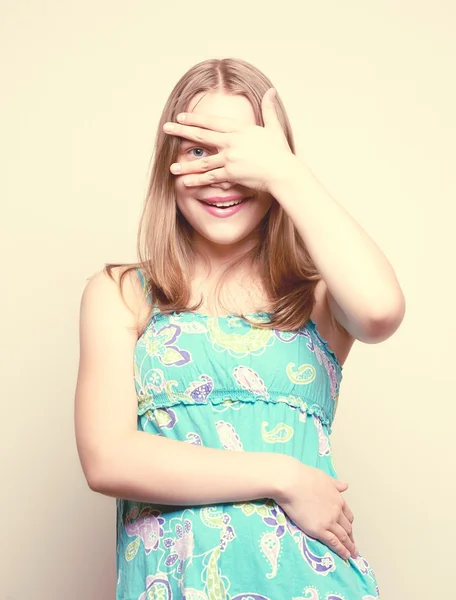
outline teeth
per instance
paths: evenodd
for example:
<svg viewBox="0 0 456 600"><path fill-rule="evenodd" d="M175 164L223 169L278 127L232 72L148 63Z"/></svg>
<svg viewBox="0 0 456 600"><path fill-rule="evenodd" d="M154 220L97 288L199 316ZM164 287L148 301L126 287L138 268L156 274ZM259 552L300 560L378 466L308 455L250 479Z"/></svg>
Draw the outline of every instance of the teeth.
<svg viewBox="0 0 456 600"><path fill-rule="evenodd" d="M222 203L215 203L213 204L217 207L229 207L234 206L239 204L244 200L240 199L242 200Z"/></svg>

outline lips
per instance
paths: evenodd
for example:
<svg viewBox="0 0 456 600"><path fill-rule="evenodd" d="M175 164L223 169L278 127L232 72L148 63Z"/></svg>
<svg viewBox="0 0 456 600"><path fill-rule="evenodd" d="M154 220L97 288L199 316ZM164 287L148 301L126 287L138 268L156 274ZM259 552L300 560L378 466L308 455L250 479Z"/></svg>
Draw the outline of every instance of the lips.
<svg viewBox="0 0 456 600"><path fill-rule="evenodd" d="M237 197L233 200L222 199L221 198L211 199L211 201L203 200L198 200L204 209L214 216L219 217L228 217L233 215L242 210L246 202L253 197Z"/></svg>
<svg viewBox="0 0 456 600"><path fill-rule="evenodd" d="M234 206L236 206L249 199L248 197L246 198L241 198L234 200L225 200L221 201L217 200L217 201L213 200L211 201L201 200L199 201L209 206L215 206L219 208L228 208Z"/></svg>

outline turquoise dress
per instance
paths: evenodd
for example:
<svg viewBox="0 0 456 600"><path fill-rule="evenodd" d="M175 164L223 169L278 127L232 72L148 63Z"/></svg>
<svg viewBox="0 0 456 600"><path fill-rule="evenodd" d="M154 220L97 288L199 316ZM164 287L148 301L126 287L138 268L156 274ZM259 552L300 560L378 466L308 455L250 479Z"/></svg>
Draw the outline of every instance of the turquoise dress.
<svg viewBox="0 0 456 600"><path fill-rule="evenodd" d="M258 328L235 316L211 317L195 313L164 314L155 309L145 330L137 342L134 354L134 376L138 402L138 429L187 443L239 452L258 451L287 454L336 478L329 436L337 402L343 369L312 321L299 331L289 332ZM117 600L373 600L379 598L377 583L371 567L365 558L343 560L325 545L303 533L274 502L268 499L194 507L165 506L117 499ZM149 303L151 299L142 272L137 270ZM268 320L268 313L258 313L251 318L260 321Z"/></svg>

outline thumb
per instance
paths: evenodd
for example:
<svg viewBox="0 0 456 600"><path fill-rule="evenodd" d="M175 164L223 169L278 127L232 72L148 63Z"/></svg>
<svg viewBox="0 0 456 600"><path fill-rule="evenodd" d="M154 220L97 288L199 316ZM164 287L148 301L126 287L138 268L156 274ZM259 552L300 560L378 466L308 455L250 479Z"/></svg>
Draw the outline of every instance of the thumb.
<svg viewBox="0 0 456 600"><path fill-rule="evenodd" d="M349 487L348 483L337 480L335 482L336 487L339 492L345 492L348 488Z"/></svg>
<svg viewBox="0 0 456 600"><path fill-rule="evenodd" d="M264 95L262 99L262 113L265 127L277 128L282 129L280 124L276 110L276 101L275 101L277 94L275 88L269 88Z"/></svg>

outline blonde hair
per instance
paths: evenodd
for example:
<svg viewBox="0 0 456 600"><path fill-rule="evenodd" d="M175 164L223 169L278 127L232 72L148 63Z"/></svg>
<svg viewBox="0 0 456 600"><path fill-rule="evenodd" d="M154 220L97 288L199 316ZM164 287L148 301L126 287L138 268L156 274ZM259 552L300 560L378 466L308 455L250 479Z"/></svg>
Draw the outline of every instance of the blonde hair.
<svg viewBox="0 0 456 600"><path fill-rule="evenodd" d="M173 176L168 168L177 158L180 140L163 132L163 123L176 120L177 113L186 111L191 100L199 93L217 91L246 97L252 105L258 125L263 126L261 100L267 89L274 87L269 79L254 66L240 59L214 59L201 62L185 73L175 86L166 103L157 129L150 179L138 231L137 248L139 263L132 265L107 264L104 270L111 276L113 267L127 266L120 277L120 287L127 272L137 268L142 270L154 304L164 312L195 311L202 305L190 306L191 288L186 278L195 259L195 250L191 243L191 231L189 225L177 209ZM261 224L262 232L257 245L234 264L249 260L258 267L269 302L271 315L267 323L254 321L257 326L291 331L304 327L311 315L315 302L314 293L316 285L321 278L314 263L293 223L278 202L274 201L270 210ZM291 150L295 154L293 135L284 106L277 94L276 99L277 114Z"/></svg>

